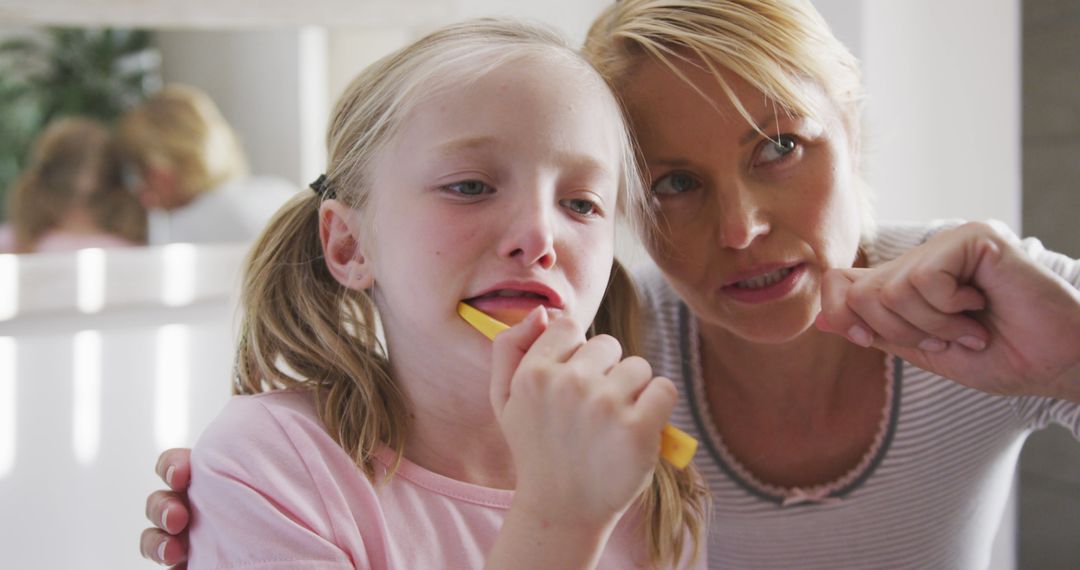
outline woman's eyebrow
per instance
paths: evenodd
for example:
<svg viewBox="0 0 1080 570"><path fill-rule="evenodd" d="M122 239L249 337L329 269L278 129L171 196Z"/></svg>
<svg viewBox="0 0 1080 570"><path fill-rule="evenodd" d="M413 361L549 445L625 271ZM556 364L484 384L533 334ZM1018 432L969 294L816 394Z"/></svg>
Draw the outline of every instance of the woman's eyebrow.
<svg viewBox="0 0 1080 570"><path fill-rule="evenodd" d="M743 145L747 144L762 137L762 133L768 133L766 129L778 121L776 114L770 114L763 120L756 120L754 123L757 127L749 129L740 139L738 144Z"/></svg>

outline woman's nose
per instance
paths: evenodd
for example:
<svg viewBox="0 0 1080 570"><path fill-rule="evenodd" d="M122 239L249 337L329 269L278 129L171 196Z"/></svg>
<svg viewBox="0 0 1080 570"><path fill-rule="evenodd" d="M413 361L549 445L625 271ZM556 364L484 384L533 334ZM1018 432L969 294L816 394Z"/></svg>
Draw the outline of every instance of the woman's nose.
<svg viewBox="0 0 1080 570"><path fill-rule="evenodd" d="M744 249L750 246L756 239L769 233L771 229L765 206L759 196L755 195L752 190L740 185L725 191L725 195L720 198L718 206L719 211L717 217L719 224L717 236L722 246L733 249Z"/></svg>
<svg viewBox="0 0 1080 570"><path fill-rule="evenodd" d="M520 209L518 213L506 220L507 229L505 237L499 247L499 255L517 261L527 268L537 264L543 269L550 269L556 262L555 242L552 218L554 214L546 207L532 202Z"/></svg>

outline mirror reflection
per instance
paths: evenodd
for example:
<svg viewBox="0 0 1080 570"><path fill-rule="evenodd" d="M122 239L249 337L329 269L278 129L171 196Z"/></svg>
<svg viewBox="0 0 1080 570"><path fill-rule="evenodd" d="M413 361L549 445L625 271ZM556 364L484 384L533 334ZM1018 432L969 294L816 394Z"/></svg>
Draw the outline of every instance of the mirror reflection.
<svg viewBox="0 0 1080 570"><path fill-rule="evenodd" d="M324 158L322 135L332 99L356 70L412 38L410 30L334 31L315 28L249 30L10 28L0 31L0 122L6 125L0 140L0 252L24 253L144 244L249 242L281 204L318 174ZM68 147L80 147L78 156L60 153Z"/></svg>

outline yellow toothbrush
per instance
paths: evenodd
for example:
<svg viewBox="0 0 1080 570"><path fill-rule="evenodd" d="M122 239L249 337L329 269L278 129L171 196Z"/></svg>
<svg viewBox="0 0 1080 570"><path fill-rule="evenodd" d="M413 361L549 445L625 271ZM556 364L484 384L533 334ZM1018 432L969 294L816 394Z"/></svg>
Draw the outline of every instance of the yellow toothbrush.
<svg viewBox="0 0 1080 570"><path fill-rule="evenodd" d="M668 423L662 431L660 455L666 460L679 469L685 468L690 462L697 449L698 443L694 438ZM499 333L509 328L506 324L465 303L459 303L458 312L461 317L477 330L491 340Z"/></svg>

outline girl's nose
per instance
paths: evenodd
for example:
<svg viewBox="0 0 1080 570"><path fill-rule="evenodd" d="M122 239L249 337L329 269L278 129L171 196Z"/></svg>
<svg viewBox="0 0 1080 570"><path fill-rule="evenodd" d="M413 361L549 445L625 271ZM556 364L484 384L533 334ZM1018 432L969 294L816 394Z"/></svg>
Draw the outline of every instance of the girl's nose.
<svg viewBox="0 0 1080 570"><path fill-rule="evenodd" d="M756 239L769 233L771 228L764 206L752 190L739 185L726 191L719 201L719 212L717 218L719 222L718 236L721 246L733 249L744 249L750 246Z"/></svg>
<svg viewBox="0 0 1080 570"><path fill-rule="evenodd" d="M498 250L500 255L516 261L526 267L538 265L543 269L551 269L556 264L556 253L554 247L554 233L552 225L552 214L544 207L538 204L530 204L517 214L506 221L507 227L506 234Z"/></svg>

